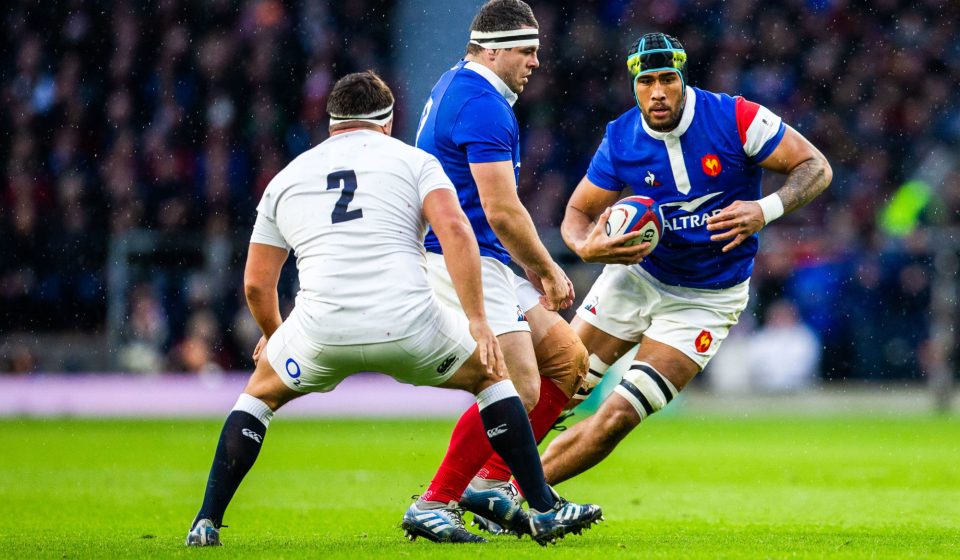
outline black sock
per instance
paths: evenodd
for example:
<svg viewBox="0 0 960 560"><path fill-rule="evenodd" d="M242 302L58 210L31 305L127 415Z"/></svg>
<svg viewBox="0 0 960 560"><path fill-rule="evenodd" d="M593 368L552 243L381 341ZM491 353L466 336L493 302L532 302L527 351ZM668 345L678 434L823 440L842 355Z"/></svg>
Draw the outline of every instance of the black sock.
<svg viewBox="0 0 960 560"><path fill-rule="evenodd" d="M492 447L506 462L523 492L531 508L544 512L554 507L555 500L545 480L539 454L527 413L511 381L501 381L481 392L477 397L481 419Z"/></svg>
<svg viewBox="0 0 960 560"><path fill-rule="evenodd" d="M222 430L209 475L202 506L194 521L194 526L198 520L206 518L211 520L216 528L221 526L225 510L244 477L253 465L259 453L266 430L265 424L251 413L240 410L233 410L227 418Z"/></svg>

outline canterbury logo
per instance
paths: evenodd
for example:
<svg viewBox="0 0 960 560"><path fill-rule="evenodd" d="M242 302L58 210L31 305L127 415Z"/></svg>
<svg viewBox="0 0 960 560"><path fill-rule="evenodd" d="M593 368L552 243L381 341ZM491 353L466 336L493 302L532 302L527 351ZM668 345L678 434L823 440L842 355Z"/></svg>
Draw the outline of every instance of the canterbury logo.
<svg viewBox="0 0 960 560"><path fill-rule="evenodd" d="M242 429L242 435L243 435L257 442L258 443L262 443L262 439L259 434L249 429L246 428Z"/></svg>
<svg viewBox="0 0 960 560"><path fill-rule="evenodd" d="M458 359L456 355L454 354L449 356L438 366L437 371L441 375L446 373L449 369Z"/></svg>
<svg viewBox="0 0 960 560"><path fill-rule="evenodd" d="M486 431L488 437L491 438L502 434L508 431L507 424L502 424Z"/></svg>

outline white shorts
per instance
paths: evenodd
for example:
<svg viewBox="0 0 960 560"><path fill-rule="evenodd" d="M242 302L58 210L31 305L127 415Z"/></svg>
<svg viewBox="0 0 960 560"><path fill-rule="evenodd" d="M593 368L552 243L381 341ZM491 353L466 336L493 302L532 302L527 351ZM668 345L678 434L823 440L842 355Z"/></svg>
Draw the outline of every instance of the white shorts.
<svg viewBox="0 0 960 560"><path fill-rule="evenodd" d="M513 277L514 281L514 286L521 310L525 313L529 311L534 307L540 303L539 299L542 293L536 289L532 283L528 280L515 274Z"/></svg>
<svg viewBox="0 0 960 560"><path fill-rule="evenodd" d="M449 379L472 354L477 345L470 334L467 320L435 301L430 301L437 311L413 334L395 341L349 345L329 345L312 340L305 332L296 308L271 337L266 347L266 356L273 368L288 387L299 392L327 392L333 390L345 378L359 372L382 372L403 383L432 386L438 385Z"/></svg>
<svg viewBox="0 0 960 560"><path fill-rule="evenodd" d="M531 291L536 292L529 282L517 276L508 266L493 258L480 257L485 311L492 330L497 336L511 332L531 330L525 316L526 309L521 307L517 292L517 286L526 283ZM462 316L463 312L459 299L446 268L443 255L427 252L426 256L429 281L439 300ZM529 303L527 293L525 303Z"/></svg>
<svg viewBox="0 0 960 560"><path fill-rule="evenodd" d="M629 267L622 265L607 265L592 287L583 304L577 311L578 317L607 334L631 342L638 342L644 336L675 348L691 358L702 370L714 355L747 304L749 295L749 280L729 288L718 290L695 289L664 284L639 267Z"/></svg>

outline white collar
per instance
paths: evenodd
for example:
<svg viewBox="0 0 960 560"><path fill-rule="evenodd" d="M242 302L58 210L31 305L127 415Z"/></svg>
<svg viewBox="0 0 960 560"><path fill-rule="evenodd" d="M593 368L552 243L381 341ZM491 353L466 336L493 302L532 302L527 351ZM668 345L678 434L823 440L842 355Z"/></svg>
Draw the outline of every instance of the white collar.
<svg viewBox="0 0 960 560"><path fill-rule="evenodd" d="M471 61L467 61L464 67L473 71L479 74L487 80L507 101L512 108L518 98L517 94L511 90L503 80L491 70L485 66L479 63Z"/></svg>
<svg viewBox="0 0 960 560"><path fill-rule="evenodd" d="M659 140L663 140L669 137L678 138L684 134L692 122L695 113L696 95L692 87L686 85L685 92L685 104L681 118L677 126L672 130L665 132L655 131L649 127L641 112L640 118L644 131L652 137Z"/></svg>

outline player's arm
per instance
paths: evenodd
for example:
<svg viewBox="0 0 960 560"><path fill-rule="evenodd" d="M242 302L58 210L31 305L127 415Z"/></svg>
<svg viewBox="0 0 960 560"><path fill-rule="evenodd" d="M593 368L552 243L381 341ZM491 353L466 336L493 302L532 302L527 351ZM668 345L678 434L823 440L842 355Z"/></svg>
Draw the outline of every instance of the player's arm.
<svg viewBox="0 0 960 560"><path fill-rule="evenodd" d="M788 175L784 185L774 193L758 201L737 201L707 220L707 230L723 232L711 236L712 241L732 240L722 249L726 252L736 247L750 236L756 233L771 221L804 206L827 188L832 180L832 168L822 153L798 132L788 126L781 141L771 154L759 164L762 168Z"/></svg>
<svg viewBox="0 0 960 560"><path fill-rule="evenodd" d="M574 298L572 285L566 275L552 258L540 239L530 215L519 199L516 188L516 181L512 161L504 161L470 164L470 169L477 186L485 216L497 237L510 254L520 265L536 274L542 282L544 294L540 302L549 310L562 309L571 306Z"/></svg>
<svg viewBox="0 0 960 560"><path fill-rule="evenodd" d="M281 271L288 255L287 249L271 245L259 243L250 243L247 258L244 275L244 290L249 310L267 339L275 332L282 322L279 306L279 300L277 288Z"/></svg>
<svg viewBox="0 0 960 560"><path fill-rule="evenodd" d="M441 245L446 267L456 291L462 308L470 323L471 334L478 342L481 362L487 366L488 372L497 372L501 377L505 375L505 363L497 340L486 319L484 304L479 248L470 223L460 207L455 191L448 189L434 189L424 197L423 211Z"/></svg>
<svg viewBox="0 0 960 560"><path fill-rule="evenodd" d="M623 246L624 243L641 235L640 231L613 238L607 236L605 227L610 214L610 208L619 198L621 192L601 188L584 176L576 188L567 205L561 228L561 233L566 245L586 262L617 264L638 264L649 252L649 242L631 246Z"/></svg>

